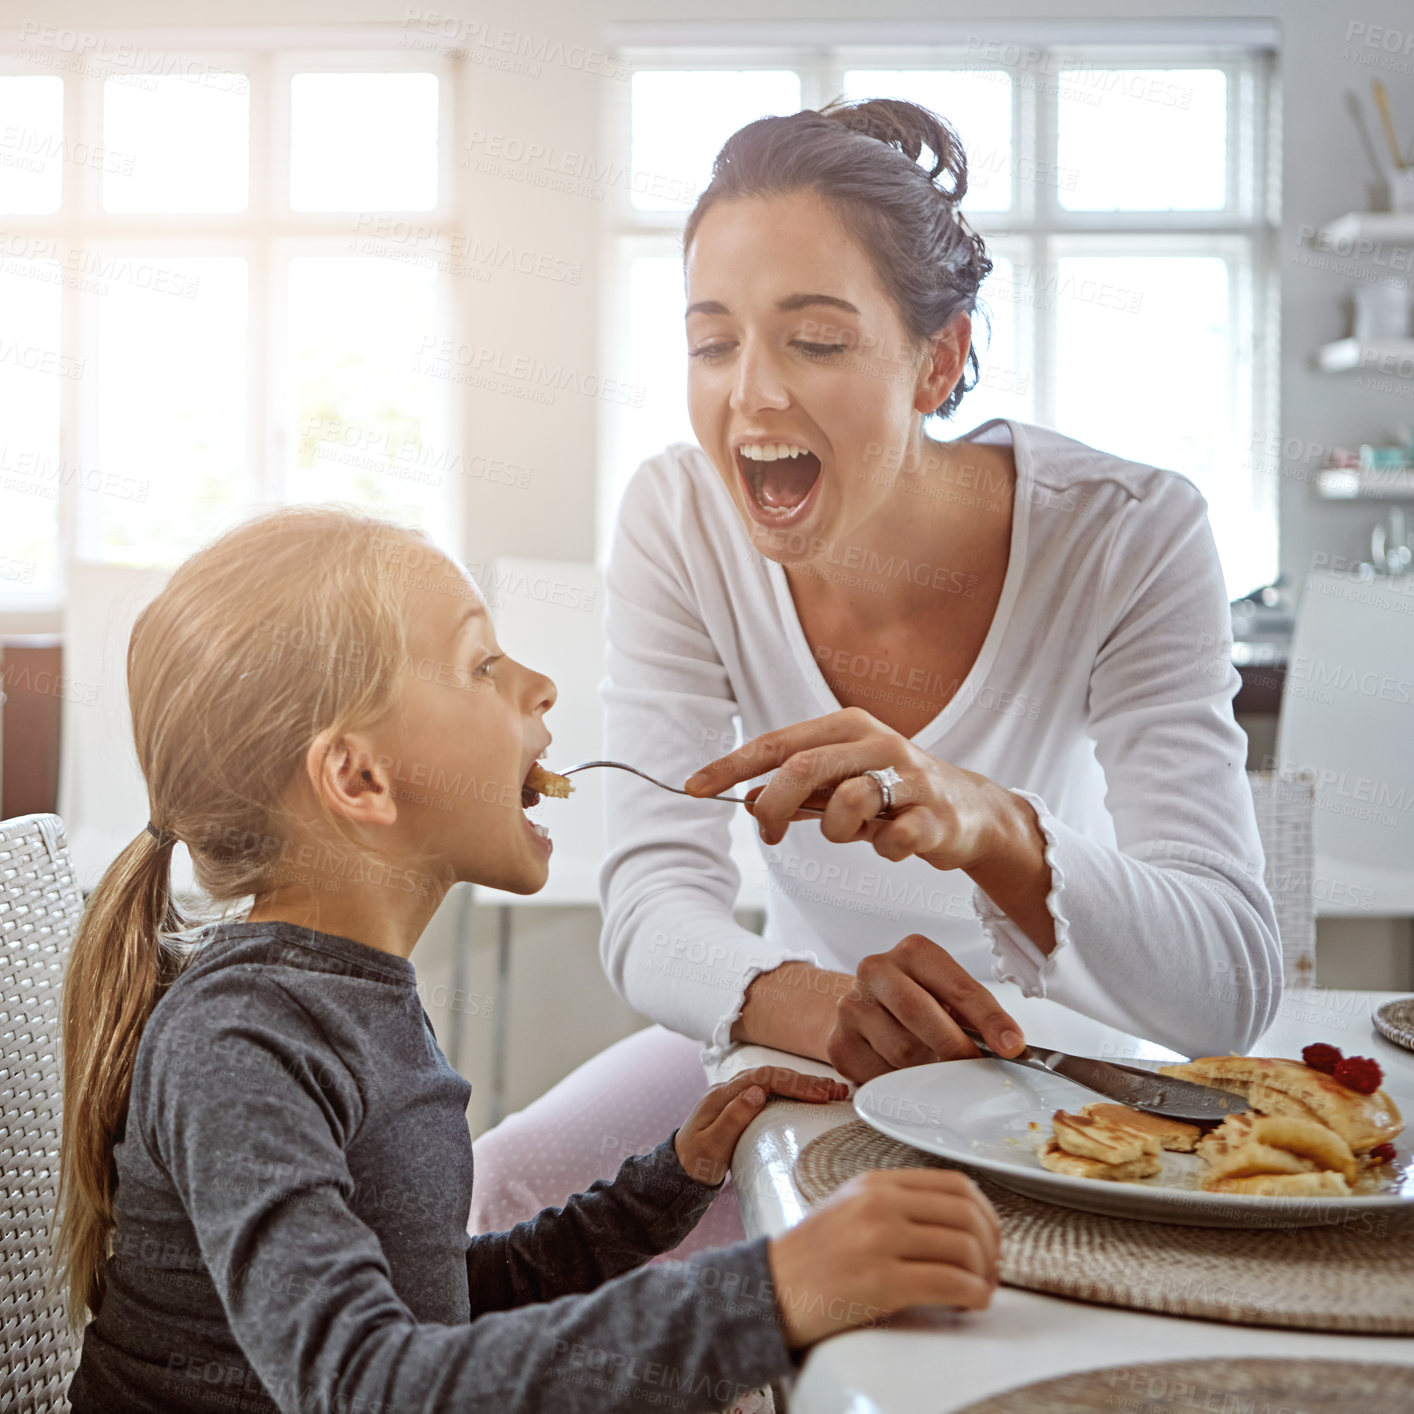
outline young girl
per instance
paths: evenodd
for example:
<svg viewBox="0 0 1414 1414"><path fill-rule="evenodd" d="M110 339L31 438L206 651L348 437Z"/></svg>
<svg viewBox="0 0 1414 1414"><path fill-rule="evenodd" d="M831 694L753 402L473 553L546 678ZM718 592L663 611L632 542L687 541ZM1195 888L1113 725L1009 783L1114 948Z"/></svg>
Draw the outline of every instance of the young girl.
<svg viewBox="0 0 1414 1414"><path fill-rule="evenodd" d="M436 1411L710 1410L791 1370L793 1355L827 1334L918 1303L985 1308L997 1282L998 1230L988 1203L964 1176L928 1170L872 1174L786 1234L643 1267L684 1239L710 1202L742 1131L772 1090L799 1100L841 1099L844 1087L784 1070L755 1070L709 1092L672 1135L601 1183L507 1232L466 1236L473 1156L464 1114L470 1088L444 1059L419 1000L410 951L449 887L462 880L527 894L544 886L552 845L523 811L538 799L525 783L548 746L553 683L500 653L476 585L418 534L340 510L282 510L244 524L186 562L135 625L127 670L137 749L152 817L95 890L73 948L65 995L66 1081L60 1243L76 1323L92 1312L70 1396L74 1414L147 1410ZM175 842L188 847L199 882L216 901L255 900L244 919L185 933L168 887Z"/></svg>

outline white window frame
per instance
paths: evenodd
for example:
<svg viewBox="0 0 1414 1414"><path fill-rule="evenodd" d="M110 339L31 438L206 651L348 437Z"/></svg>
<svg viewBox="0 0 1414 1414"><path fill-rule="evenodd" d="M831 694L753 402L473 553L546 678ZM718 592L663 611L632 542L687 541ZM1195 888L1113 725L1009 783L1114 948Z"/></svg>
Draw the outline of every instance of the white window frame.
<svg viewBox="0 0 1414 1414"><path fill-rule="evenodd" d="M989 248L1021 265L1033 264L1042 287L1053 289L1058 256L1117 250L1215 256L1229 262L1234 373L1245 371L1248 446L1269 445L1278 428L1278 217L1274 160L1278 90L1273 46L1264 34L1237 32L1209 44L1144 32L1135 43L1073 35L1077 26L1059 26L1058 38L1030 40L1020 26L1012 38L1043 53L1040 78L1015 67L1012 72L1012 202L1008 211L968 214ZM1019 176L1057 162L1058 75L1068 65L1132 69L1218 69L1228 77L1228 158L1226 205L1214 211L1110 212L1070 211L1060 206L1059 188ZM995 70L1008 67L978 54L979 45L952 36L949 42L870 44L830 42L851 27L823 22L815 44L634 44L632 26L617 53L629 70L795 69L801 77L801 106L815 109L844 90L843 75L848 69ZM628 266L633 255L680 254L684 214L638 210L624 189L606 214L606 347L625 347ZM1018 362L1030 378L1035 422L1055 424L1055 313L1038 302L1020 308L1016 328ZM607 553L619 487L631 468L620 467L615 419L603 419L600 465L606 468L598 506L601 556ZM1278 509L1276 479L1261 475L1257 457L1246 456L1232 473L1250 478L1252 512L1270 529L1272 574L1277 568ZM615 150L631 152L630 82L623 85L606 113ZM729 26L700 26L715 39ZM965 400L956 427L967 427Z"/></svg>
<svg viewBox="0 0 1414 1414"><path fill-rule="evenodd" d="M463 238L464 188L455 141L458 115L464 108L463 67L452 53L396 46L397 27L350 27L349 33L307 29L292 37L278 31L232 31L230 47L214 47L197 32L104 31L111 53L130 40L144 55L177 55L186 63L245 73L250 81L249 201L245 211L229 213L128 213L103 210L100 166L64 161L60 210L41 214L0 214L0 227L9 239L56 243L61 255L76 248L162 260L182 256L235 255L248 261L247 420L251 507L284 500L285 451L290 437L283 383L288 335L283 294L289 261L297 256L347 254L358 212L296 212L289 204L290 77L306 72L433 72L439 83L438 204L434 210L378 211L377 216L427 227L439 250L454 249ZM61 467L94 465L97 425L96 293L65 286L61 293L61 352L87 360L83 379L61 379L58 457ZM59 584L53 599L10 593L0 581L0 633L49 632L58 628L68 560L98 557L96 519L71 477L58 487ZM103 81L127 71L113 63L105 70L58 52L33 58L12 50L0 52L1 76L60 76L64 81L63 130L65 144L102 145ZM448 478L437 524L426 528L450 553L461 555L465 520L464 488ZM461 322L453 282L445 270L440 276L441 306L449 323ZM449 397L446 436L455 443L461 434L457 401Z"/></svg>

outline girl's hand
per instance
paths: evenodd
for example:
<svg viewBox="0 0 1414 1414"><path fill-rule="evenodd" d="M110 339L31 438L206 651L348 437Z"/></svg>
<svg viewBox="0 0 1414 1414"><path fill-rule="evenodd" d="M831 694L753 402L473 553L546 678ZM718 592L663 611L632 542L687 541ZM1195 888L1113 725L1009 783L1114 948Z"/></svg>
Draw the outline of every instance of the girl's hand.
<svg viewBox="0 0 1414 1414"><path fill-rule="evenodd" d="M979 1052L958 1023L980 1033L991 1049L1004 1056L1016 1055L1025 1044L1020 1027L988 991L937 944L920 934L909 935L887 952L864 957L858 965L853 987L839 998L826 1042L828 1060L841 1073L857 1084L902 1067L979 1056Z"/></svg>
<svg viewBox="0 0 1414 1414"><path fill-rule="evenodd" d="M950 1169L871 1170L849 1181L808 1217L769 1244L769 1261L786 1344L796 1350L849 1327L875 1325L896 1311L919 1304L978 1310L988 1307L999 1280L1000 1226L992 1206L970 1178Z"/></svg>
<svg viewBox="0 0 1414 1414"><path fill-rule="evenodd" d="M675 1147L681 1167L693 1178L712 1187L723 1182L736 1146L746 1126L760 1113L768 1093L814 1103L847 1099L849 1086L823 1077L803 1074L785 1067L763 1066L742 1073L710 1089L676 1133Z"/></svg>
<svg viewBox="0 0 1414 1414"><path fill-rule="evenodd" d="M684 785L693 796L712 796L770 769L775 772L767 786L748 792L764 843L778 844L792 820L818 819L823 836L835 843L868 841L879 855L894 862L914 855L941 869L971 869L995 847L1000 824L1015 808L1015 798L986 777L934 758L860 708L850 708L760 735L695 773ZM878 819L883 799L878 784L862 773L892 767L902 780L894 788L891 818ZM825 809L822 817L796 813L802 804Z"/></svg>

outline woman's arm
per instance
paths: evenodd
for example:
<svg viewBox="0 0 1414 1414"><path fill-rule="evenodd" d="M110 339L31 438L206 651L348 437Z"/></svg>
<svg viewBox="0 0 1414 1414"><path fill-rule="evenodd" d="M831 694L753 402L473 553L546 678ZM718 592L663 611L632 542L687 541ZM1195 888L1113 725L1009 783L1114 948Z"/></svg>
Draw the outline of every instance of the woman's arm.
<svg viewBox="0 0 1414 1414"><path fill-rule="evenodd" d="M1247 741L1231 710L1239 678L1230 657L1231 619L1222 572L1201 495L1182 477L1155 472L1153 486L1119 513L1107 555L1096 656L1090 673L1089 730L1106 782L1117 847L1109 848L1075 832L1032 794L1014 791L1035 809L1055 879L1049 904L1056 920L1057 946L1049 956L1032 952L996 899L979 890L976 904L997 952L1023 987L1192 1055L1250 1048L1271 1023L1282 993L1282 959L1274 908L1263 880L1263 853L1246 773Z"/></svg>
<svg viewBox="0 0 1414 1414"><path fill-rule="evenodd" d="M770 971L756 975L746 989L743 1009L729 1031L731 1041L765 1045L829 1063L828 1040L839 1002L854 989L856 980L851 974L827 970L806 962L786 962Z"/></svg>
<svg viewBox="0 0 1414 1414"><path fill-rule="evenodd" d="M735 922L732 913L741 879L729 852L732 806L703 802L695 807L622 771L605 774L607 857L600 876L604 918L600 956L614 988L640 1013L720 1050L729 1044L747 984L785 962L819 963L813 950L777 948ZM703 622L697 600L704 587L693 583L680 548L685 526L704 536L714 521L693 499L705 492L667 452L639 469L622 502L607 577L607 677L604 685L606 757L634 762L666 780L681 779L735 742L737 710L727 669ZM824 1038L803 1034L785 1049L819 1057ZM713 545L724 556L741 551Z"/></svg>

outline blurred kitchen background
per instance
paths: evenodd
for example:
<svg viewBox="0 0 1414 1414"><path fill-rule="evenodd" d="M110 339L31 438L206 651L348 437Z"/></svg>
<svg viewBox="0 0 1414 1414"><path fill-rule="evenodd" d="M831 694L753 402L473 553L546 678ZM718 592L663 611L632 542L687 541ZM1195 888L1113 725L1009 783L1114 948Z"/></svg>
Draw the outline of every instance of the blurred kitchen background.
<svg viewBox="0 0 1414 1414"><path fill-rule="evenodd" d="M121 687L125 626L174 561L253 507L286 500L347 499L417 523L471 567L493 601L506 643L562 678L555 760L595 755L599 585L618 495L641 459L691 434L684 408L680 230L720 141L747 120L848 96L910 97L946 115L962 135L973 171L966 211L993 254L980 384L961 404L956 433L998 414L1045 424L1112 452L1184 472L1206 495L1231 594L1250 769L1281 769L1315 788L1317 980L1333 987L1414 988L1414 337L1414 11L1395 1L1270 0L1261 9L1197 0L1170 20L1131 0L1090 0L1085 16L1045 0L779 1L770 20L740 0L406 6L363 0L95 0L0 5L0 628L4 648L2 816L59 808L86 885L143 822ZM473 1130L526 1102L601 1047L643 1023L611 991L597 963L597 795L588 781L564 811L552 888L534 901L456 890L415 955L427 1006L448 1053L473 1082ZM743 833L744 919L764 901Z"/></svg>

